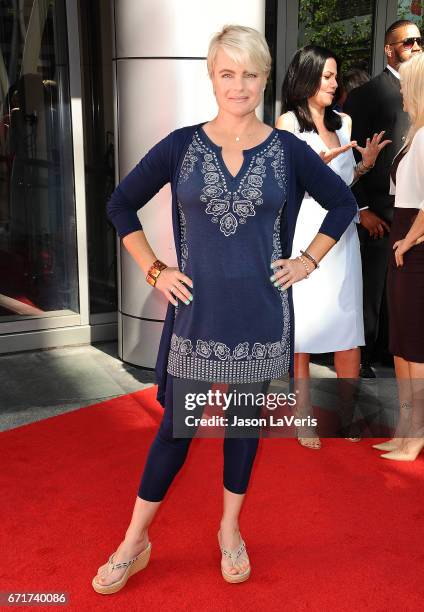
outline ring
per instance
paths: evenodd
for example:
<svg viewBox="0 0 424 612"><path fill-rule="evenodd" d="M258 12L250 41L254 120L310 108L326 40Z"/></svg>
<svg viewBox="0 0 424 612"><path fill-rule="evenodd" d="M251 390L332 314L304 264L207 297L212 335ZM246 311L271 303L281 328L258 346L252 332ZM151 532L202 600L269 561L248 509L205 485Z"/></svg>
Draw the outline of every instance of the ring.
<svg viewBox="0 0 424 612"><path fill-rule="evenodd" d="M172 286L169 291L172 293L174 293L174 292L176 288L173 286Z"/></svg>

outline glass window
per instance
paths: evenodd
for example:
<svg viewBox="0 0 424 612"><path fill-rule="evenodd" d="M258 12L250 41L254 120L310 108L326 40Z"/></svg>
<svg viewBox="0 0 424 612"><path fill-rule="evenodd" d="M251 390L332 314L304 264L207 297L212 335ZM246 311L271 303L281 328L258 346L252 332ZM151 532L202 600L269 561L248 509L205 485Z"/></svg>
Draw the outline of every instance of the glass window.
<svg viewBox="0 0 424 612"><path fill-rule="evenodd" d="M83 112L87 229L90 303L90 313L94 314L117 311L116 252L116 237L114 229L106 215L106 204L114 189L115 183L114 154L114 112L112 44L112 22L111 3L100 0L79 0L79 10L83 97L82 95Z"/></svg>
<svg viewBox="0 0 424 612"><path fill-rule="evenodd" d="M66 18L64 0L0 0L0 321L74 313L79 310L74 192Z"/></svg>
<svg viewBox="0 0 424 612"><path fill-rule="evenodd" d="M299 47L309 44L321 45L330 49L340 58L344 72L353 68L361 68L370 74L372 63L371 55L374 7L375 0L329 0L299 0L299 24L298 43Z"/></svg>

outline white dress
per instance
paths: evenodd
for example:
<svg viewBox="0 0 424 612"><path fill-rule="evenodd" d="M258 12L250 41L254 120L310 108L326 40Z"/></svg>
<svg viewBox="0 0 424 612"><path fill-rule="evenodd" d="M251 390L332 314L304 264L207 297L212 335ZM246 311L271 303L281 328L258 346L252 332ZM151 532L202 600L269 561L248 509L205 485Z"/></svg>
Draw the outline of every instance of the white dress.
<svg viewBox="0 0 424 612"><path fill-rule="evenodd" d="M360 246L356 227L357 217L349 226L340 239L323 259L316 270L306 279L293 285L293 293L295 324L295 352L306 353L322 353L346 350L365 344L363 318L362 272ZM302 203L297 221L293 244L292 257L297 257L311 242L318 232L327 211L306 193ZM335 172L349 185L353 179L355 162L352 149L331 160L329 167ZM296 116L292 113L295 123L295 135L310 145L317 153L328 149L317 132L300 132ZM336 131L341 145L346 144L350 141L350 132L347 121L342 116L342 127Z"/></svg>

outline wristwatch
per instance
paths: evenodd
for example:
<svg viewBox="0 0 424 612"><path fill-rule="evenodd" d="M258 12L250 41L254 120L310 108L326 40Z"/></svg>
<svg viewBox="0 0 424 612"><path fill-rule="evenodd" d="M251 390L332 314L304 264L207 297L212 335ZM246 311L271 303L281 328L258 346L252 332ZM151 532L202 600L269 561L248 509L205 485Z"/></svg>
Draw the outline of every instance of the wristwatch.
<svg viewBox="0 0 424 612"><path fill-rule="evenodd" d="M146 281L153 287L156 285L157 279L162 271L167 268L167 265L162 262L158 260L156 260L152 265L149 270L146 276Z"/></svg>

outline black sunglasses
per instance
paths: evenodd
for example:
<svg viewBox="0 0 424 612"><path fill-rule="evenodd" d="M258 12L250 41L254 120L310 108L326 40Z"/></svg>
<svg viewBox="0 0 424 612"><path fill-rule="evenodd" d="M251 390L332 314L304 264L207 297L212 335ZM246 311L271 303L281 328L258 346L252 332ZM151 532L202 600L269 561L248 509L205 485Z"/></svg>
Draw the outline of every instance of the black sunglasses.
<svg viewBox="0 0 424 612"><path fill-rule="evenodd" d="M419 47L422 47L422 37L408 37L406 39L392 43L389 43L390 46L395 46L393 45L401 44L403 45L405 49L410 49L414 46L415 42L416 42Z"/></svg>

